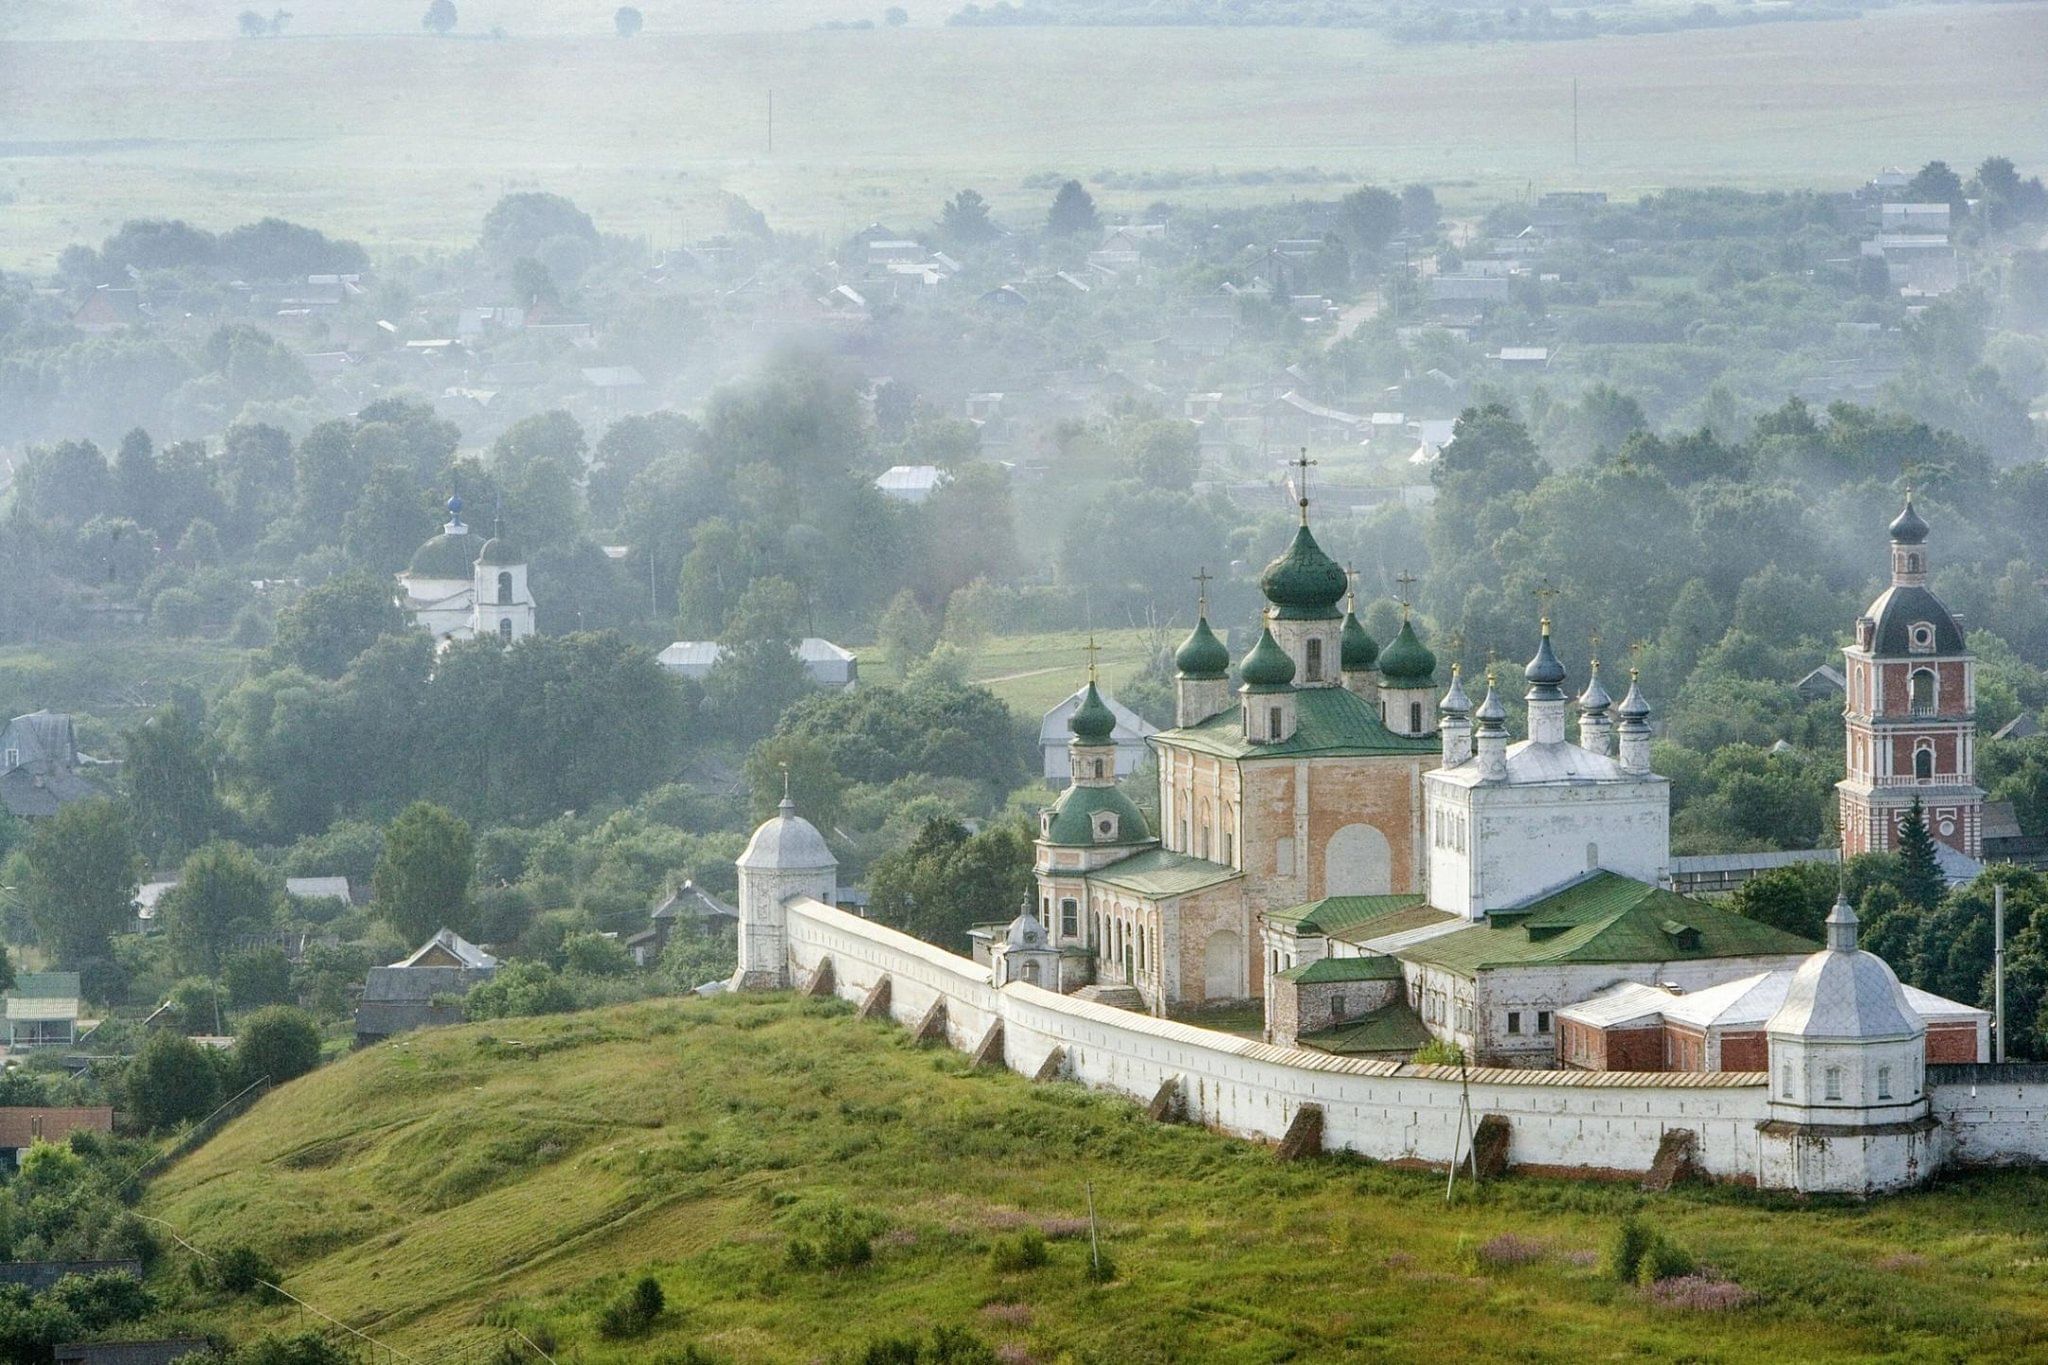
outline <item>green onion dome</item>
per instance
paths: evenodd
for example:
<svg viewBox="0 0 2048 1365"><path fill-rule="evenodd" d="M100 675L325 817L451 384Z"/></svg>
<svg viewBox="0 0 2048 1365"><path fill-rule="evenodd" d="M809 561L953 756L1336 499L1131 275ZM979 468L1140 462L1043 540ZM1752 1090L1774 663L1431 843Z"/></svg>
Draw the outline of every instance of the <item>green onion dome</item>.
<svg viewBox="0 0 2048 1365"><path fill-rule="evenodd" d="M411 559L408 572L415 578L464 580L471 579L480 544L479 540L465 530L459 534L446 532L437 535L423 544Z"/></svg>
<svg viewBox="0 0 2048 1365"><path fill-rule="evenodd" d="M511 566L524 564L527 560L511 540L501 535L494 535L479 551L477 564L491 566Z"/></svg>
<svg viewBox="0 0 2048 1365"><path fill-rule="evenodd" d="M1916 511L1909 493L1902 511L1889 527L1890 537L1895 544L1916 545L1926 542L1929 532L1929 527Z"/></svg>
<svg viewBox="0 0 2048 1365"><path fill-rule="evenodd" d="M1204 615L1174 655L1177 672L1182 678L1197 680L1212 680L1226 678L1230 663L1228 649L1215 634Z"/></svg>
<svg viewBox="0 0 2048 1365"><path fill-rule="evenodd" d="M1346 591L1349 583L1343 569L1321 550L1306 525L1299 528L1286 552L1266 566L1260 581L1263 593L1278 610L1279 618L1292 620L1331 619L1337 617L1336 604Z"/></svg>
<svg viewBox="0 0 2048 1365"><path fill-rule="evenodd" d="M1246 690L1256 692L1289 690L1295 675L1294 661L1278 644L1268 627L1262 630L1261 636L1243 662L1240 672Z"/></svg>
<svg viewBox="0 0 2048 1365"><path fill-rule="evenodd" d="M1082 702L1069 719L1068 725L1074 736L1074 743L1084 745L1106 745L1111 743L1116 723L1115 716L1101 698L1095 683L1091 680L1086 687Z"/></svg>
<svg viewBox="0 0 2048 1365"><path fill-rule="evenodd" d="M1371 670L1374 666L1379 654L1378 646L1356 616L1355 611L1346 612L1341 634L1340 670L1347 673Z"/></svg>
<svg viewBox="0 0 2048 1365"><path fill-rule="evenodd" d="M1435 656L1417 637L1411 620L1404 620L1400 633L1379 656L1378 663L1383 687L1391 688L1418 687L1434 688Z"/></svg>

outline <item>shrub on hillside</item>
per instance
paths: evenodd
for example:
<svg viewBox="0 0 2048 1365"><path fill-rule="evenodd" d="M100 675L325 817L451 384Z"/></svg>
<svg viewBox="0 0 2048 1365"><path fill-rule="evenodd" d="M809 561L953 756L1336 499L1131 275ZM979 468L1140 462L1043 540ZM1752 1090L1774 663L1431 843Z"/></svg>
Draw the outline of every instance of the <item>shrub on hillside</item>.
<svg viewBox="0 0 2048 1365"><path fill-rule="evenodd" d="M829 1359L836 1365L998 1365L1002 1359L995 1350L963 1327L942 1326L934 1329L928 1338L914 1335L906 1337L888 1336L873 1339L855 1351L836 1353Z"/></svg>
<svg viewBox="0 0 2048 1365"><path fill-rule="evenodd" d="M1036 1227L1025 1227L1014 1234L998 1238L990 1249L990 1268L999 1274L1037 1269L1048 1263L1049 1255L1044 1234Z"/></svg>
<svg viewBox="0 0 2048 1365"><path fill-rule="evenodd" d="M659 1318L665 1305L665 1298L659 1283L651 1276L644 1276L599 1311L597 1323L600 1335L609 1339L637 1337L646 1333Z"/></svg>
<svg viewBox="0 0 2048 1365"><path fill-rule="evenodd" d="M1637 1216L1631 1215L1623 1219L1617 1231L1610 1257L1610 1271L1616 1280L1648 1287L1664 1280L1689 1275L1696 1269L1695 1259Z"/></svg>
<svg viewBox="0 0 2048 1365"><path fill-rule="evenodd" d="M197 1288L232 1296L240 1296L260 1292L267 1298L274 1294L265 1285L279 1282L276 1267L262 1253L246 1245L234 1245L211 1256L201 1256L192 1261L191 1278Z"/></svg>
<svg viewBox="0 0 2048 1365"><path fill-rule="evenodd" d="M836 1200L822 1200L799 1206L791 1216L792 1231L785 1255L791 1269L845 1270L867 1264L873 1257L872 1241L887 1229L886 1219L874 1210L852 1206Z"/></svg>
<svg viewBox="0 0 2048 1365"><path fill-rule="evenodd" d="M567 1011L575 1006L573 993L554 971L541 962L515 961L500 968L493 978L471 990L464 1002L465 1017L472 1021L514 1017L527 1017Z"/></svg>
<svg viewBox="0 0 2048 1365"><path fill-rule="evenodd" d="M218 1067L209 1051L181 1034L162 1029L153 1033L129 1065L123 1079L127 1110L145 1130L159 1131L209 1114L221 1101L221 1080Z"/></svg>

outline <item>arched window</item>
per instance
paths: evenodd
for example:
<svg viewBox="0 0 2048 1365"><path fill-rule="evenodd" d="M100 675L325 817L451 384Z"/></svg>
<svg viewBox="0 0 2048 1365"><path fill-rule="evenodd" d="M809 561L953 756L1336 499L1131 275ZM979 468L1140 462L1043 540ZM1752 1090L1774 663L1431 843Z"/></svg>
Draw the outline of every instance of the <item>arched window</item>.
<svg viewBox="0 0 2048 1365"><path fill-rule="evenodd" d="M1879 1099L1888 1099L1892 1098L1890 1084L1891 1070L1890 1066L1880 1066L1877 1070L1877 1093Z"/></svg>
<svg viewBox="0 0 2048 1365"><path fill-rule="evenodd" d="M1920 556L1916 553L1909 553L1907 556L1907 568L1909 572L1916 573L1920 572L1921 568L1921 561Z"/></svg>
<svg viewBox="0 0 2048 1365"><path fill-rule="evenodd" d="M1934 755L1932 747L1924 744L1915 750L1913 759L1915 778L1923 781L1930 780L1934 774Z"/></svg>
<svg viewBox="0 0 2048 1365"><path fill-rule="evenodd" d="M1423 732L1422 707L1419 702L1410 702L1409 734L1419 735Z"/></svg>
<svg viewBox="0 0 2048 1365"><path fill-rule="evenodd" d="M509 571L500 571L497 576L497 605L510 605L514 603L513 590L513 577Z"/></svg>
<svg viewBox="0 0 2048 1365"><path fill-rule="evenodd" d="M1588 842L1585 851L1585 866L1588 871L1599 868L1599 847L1597 842Z"/></svg>
<svg viewBox="0 0 2048 1365"><path fill-rule="evenodd" d="M1282 710L1278 707L1270 707L1269 712L1269 726L1268 739L1277 742L1281 737L1282 727Z"/></svg>
<svg viewBox="0 0 2048 1365"><path fill-rule="evenodd" d="M1824 1069L1824 1094L1826 1099L1830 1101L1838 1101L1842 1099L1841 1068L1831 1066Z"/></svg>
<svg viewBox="0 0 2048 1365"><path fill-rule="evenodd" d="M498 627L498 633L502 642L509 644L513 639L514 629L512 620L508 617L500 620Z"/></svg>
<svg viewBox="0 0 2048 1365"><path fill-rule="evenodd" d="M1912 672L1910 679L1910 708L1912 713L1918 715L1933 714L1936 708L1936 675L1932 669L1920 668Z"/></svg>
<svg viewBox="0 0 2048 1365"><path fill-rule="evenodd" d="M1097 780L1103 779L1104 775L1104 761L1100 758L1095 758L1092 763L1093 778Z"/></svg>
<svg viewBox="0 0 2048 1365"><path fill-rule="evenodd" d="M1304 680L1311 682L1320 681L1322 676L1323 660L1323 641L1319 638L1310 637L1305 643L1305 659Z"/></svg>
<svg viewBox="0 0 2048 1365"><path fill-rule="evenodd" d="M1060 914L1060 931L1063 937L1072 939L1078 936L1079 924L1077 900L1070 898L1066 898L1061 901Z"/></svg>

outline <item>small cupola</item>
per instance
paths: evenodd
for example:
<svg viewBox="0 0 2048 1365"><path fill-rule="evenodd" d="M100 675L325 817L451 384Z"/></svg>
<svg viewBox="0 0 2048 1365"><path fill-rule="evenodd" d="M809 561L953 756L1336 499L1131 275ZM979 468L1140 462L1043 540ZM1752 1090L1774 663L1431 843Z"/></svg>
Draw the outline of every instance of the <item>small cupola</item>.
<svg viewBox="0 0 2048 1365"><path fill-rule="evenodd" d="M1240 667L1244 739L1255 744L1281 743L1292 737L1296 726L1295 663L1274 638L1270 619Z"/></svg>

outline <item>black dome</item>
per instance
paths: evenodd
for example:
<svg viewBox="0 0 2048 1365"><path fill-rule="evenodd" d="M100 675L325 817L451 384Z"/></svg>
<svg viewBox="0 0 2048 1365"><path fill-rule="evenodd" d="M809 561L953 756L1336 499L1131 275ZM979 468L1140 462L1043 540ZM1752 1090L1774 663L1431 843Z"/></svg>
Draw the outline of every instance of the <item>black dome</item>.
<svg viewBox="0 0 2048 1365"><path fill-rule="evenodd" d="M1903 510L1889 526L1890 539L1896 544L1917 545L1924 543L1929 533L1929 527L1916 511L1909 493Z"/></svg>

